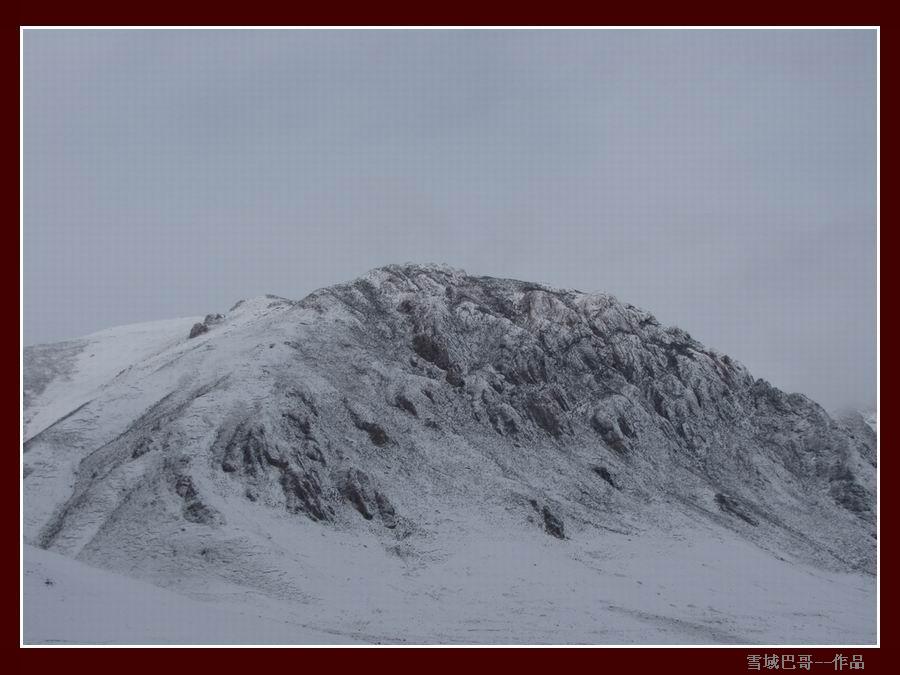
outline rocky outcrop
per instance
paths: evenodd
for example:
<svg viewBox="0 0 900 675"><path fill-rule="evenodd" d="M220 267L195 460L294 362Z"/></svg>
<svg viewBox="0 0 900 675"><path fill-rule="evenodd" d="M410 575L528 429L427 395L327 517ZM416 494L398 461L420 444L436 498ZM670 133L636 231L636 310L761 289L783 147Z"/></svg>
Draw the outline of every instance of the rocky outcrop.
<svg viewBox="0 0 900 675"><path fill-rule="evenodd" d="M531 507L540 515L545 532L550 535L558 539L565 539L565 529L563 520L553 512L548 505L539 506L536 500L531 499L530 502Z"/></svg>
<svg viewBox="0 0 900 675"><path fill-rule="evenodd" d="M373 487L369 476L364 472L354 469L339 472L336 482L340 494L367 520L372 520L376 514L386 528L392 529L397 526L397 514L390 500L381 492Z"/></svg>
<svg viewBox="0 0 900 675"><path fill-rule="evenodd" d="M189 332L188 338L191 339L208 332L212 327L221 323L225 317L221 314L207 314L203 322L198 322L194 324Z"/></svg>
<svg viewBox="0 0 900 675"><path fill-rule="evenodd" d="M734 516L755 527L759 525L759 521L749 514L745 506L736 499L726 494L718 493L715 496L715 502L722 511L730 515Z"/></svg>

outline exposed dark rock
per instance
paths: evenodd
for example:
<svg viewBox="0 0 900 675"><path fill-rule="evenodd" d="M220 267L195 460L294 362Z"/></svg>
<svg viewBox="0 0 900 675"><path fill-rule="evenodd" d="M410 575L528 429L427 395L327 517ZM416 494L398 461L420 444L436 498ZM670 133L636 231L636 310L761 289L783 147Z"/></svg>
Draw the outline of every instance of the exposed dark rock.
<svg viewBox="0 0 900 675"><path fill-rule="evenodd" d="M434 338L426 334L418 334L414 336L412 344L414 350L418 356L444 370L449 370L451 363L447 349Z"/></svg>
<svg viewBox="0 0 900 675"><path fill-rule="evenodd" d="M395 405L400 408L404 410L415 417L417 417L418 413L414 403L402 394L398 394L395 398Z"/></svg>
<svg viewBox="0 0 900 675"><path fill-rule="evenodd" d="M306 417L302 417L296 413L291 411L283 413L283 416L290 424L306 437L311 437L311 427L310 420Z"/></svg>
<svg viewBox="0 0 900 675"><path fill-rule="evenodd" d="M294 513L304 513L314 520L320 521L329 519L333 514L333 509L322 502L322 488L316 473L311 471L302 474L293 469L288 469L281 474L281 482L284 493L287 499L287 509Z"/></svg>
<svg viewBox="0 0 900 675"><path fill-rule="evenodd" d="M632 439L636 437L636 433L627 420L624 416L620 416L618 419L619 428L624 435Z"/></svg>
<svg viewBox="0 0 900 675"><path fill-rule="evenodd" d="M592 467L592 471L598 475L611 486L616 489L620 489L619 487L606 467L598 466Z"/></svg>
<svg viewBox="0 0 900 675"><path fill-rule="evenodd" d="M189 333L189 339L194 338L208 332L210 328L223 322L225 317L221 314L207 314L203 322L194 323ZM239 305L235 305L236 308Z"/></svg>
<svg viewBox="0 0 900 675"><path fill-rule="evenodd" d="M303 454L304 456L323 465L327 465L327 461L321 450L315 442L312 442L304 447Z"/></svg>
<svg viewBox="0 0 900 675"><path fill-rule="evenodd" d="M390 442L390 438L384 429L376 423L362 420L356 420L355 425L360 429L366 431L372 443L377 446L381 447L385 446Z"/></svg>
<svg viewBox="0 0 900 675"><path fill-rule="evenodd" d="M184 518L190 522L207 525L221 524L222 520L221 515L214 509L205 504L201 499L190 476L183 475L177 477L175 484L175 491L183 500L182 513Z"/></svg>
<svg viewBox="0 0 900 675"><path fill-rule="evenodd" d="M216 524L218 520L216 512L200 501L191 501L184 504L183 513L186 520L197 523L209 525Z"/></svg>
<svg viewBox="0 0 900 675"><path fill-rule="evenodd" d="M367 520L371 520L373 516L369 509L361 487L357 481L350 481L348 480L339 485L340 492L349 503Z"/></svg>
<svg viewBox="0 0 900 675"><path fill-rule="evenodd" d="M451 366L448 369L445 376L446 381L452 386L457 387L461 387L465 384L465 380L456 368Z"/></svg>
<svg viewBox="0 0 900 675"><path fill-rule="evenodd" d="M515 434L520 430L514 418L505 410L501 408L497 410L492 410L489 415L489 420L496 431L503 436L509 436Z"/></svg>
<svg viewBox="0 0 900 675"><path fill-rule="evenodd" d="M227 447L222 469L234 471L237 466L234 456L239 453L240 457L240 466L247 475L256 476L260 467L264 466L263 452L265 445L264 433L261 429L250 427L236 433Z"/></svg>
<svg viewBox="0 0 900 675"><path fill-rule="evenodd" d="M548 534L560 539L565 539L564 524L562 520L554 514L552 512L546 505L542 509L542 514L545 528Z"/></svg>
<svg viewBox="0 0 900 675"><path fill-rule="evenodd" d="M625 453L629 450L628 445L616 421L611 420L596 412L592 417L590 421L592 427L600 436L606 445L617 452Z"/></svg>
<svg viewBox="0 0 900 675"><path fill-rule="evenodd" d="M132 458L136 459L136 458L140 457L148 452L152 449L152 439L145 437L139 437L136 441L133 447L132 454Z"/></svg>
<svg viewBox="0 0 900 675"><path fill-rule="evenodd" d="M869 496L864 487L851 479L845 479L833 482L829 490L829 492L836 502L848 510L858 514L871 513L872 509Z"/></svg>
<svg viewBox="0 0 900 675"><path fill-rule="evenodd" d="M525 410L530 419L539 427L551 435L558 438L562 435L562 426L555 412L545 403L537 398L533 397L528 400L525 406Z"/></svg>
<svg viewBox="0 0 900 675"><path fill-rule="evenodd" d="M720 509L724 512L737 517L743 520L749 524L755 526L759 526L759 521L748 513L743 504L735 498L722 493L715 494L715 500Z"/></svg>
<svg viewBox="0 0 900 675"><path fill-rule="evenodd" d="M396 528L398 521L396 511L388 498L380 491L372 487L372 481L365 472L355 469L349 469L339 473L335 480L339 493L348 502L367 520L372 520L376 512L384 526L390 529Z"/></svg>
<svg viewBox="0 0 900 675"><path fill-rule="evenodd" d="M269 465L283 470L287 468L289 464L288 460L280 454L277 450L272 448L268 444L262 445L262 454L265 462Z"/></svg>
<svg viewBox="0 0 900 675"><path fill-rule="evenodd" d="M379 514L386 528L392 529L396 527L398 523L397 515L393 506L386 496L379 491L375 491L374 495Z"/></svg>

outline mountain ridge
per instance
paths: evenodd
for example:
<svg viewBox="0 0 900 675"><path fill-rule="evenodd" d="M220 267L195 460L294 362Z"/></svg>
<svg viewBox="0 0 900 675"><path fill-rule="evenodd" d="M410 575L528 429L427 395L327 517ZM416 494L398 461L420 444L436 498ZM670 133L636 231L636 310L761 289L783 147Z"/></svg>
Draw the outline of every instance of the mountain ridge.
<svg viewBox="0 0 900 675"><path fill-rule="evenodd" d="M731 358L701 344L681 329L661 326L651 314L601 293L590 294L515 280L472 276L449 266L405 264L377 268L355 280L314 291L298 302L267 295L239 302L221 318L210 314L196 334L189 321L171 326L160 349L152 349L92 392L88 401L25 441L25 541L98 565L168 584L176 577L210 577L299 598L310 591L289 570L284 554L267 534L307 525L368 537L401 565L419 569L451 555L448 542L475 532L513 532L529 541L536 535L576 553L598 536L650 537L683 527L722 528L774 555L835 572L873 574L875 562L875 438L851 430L805 396L780 392Z"/></svg>

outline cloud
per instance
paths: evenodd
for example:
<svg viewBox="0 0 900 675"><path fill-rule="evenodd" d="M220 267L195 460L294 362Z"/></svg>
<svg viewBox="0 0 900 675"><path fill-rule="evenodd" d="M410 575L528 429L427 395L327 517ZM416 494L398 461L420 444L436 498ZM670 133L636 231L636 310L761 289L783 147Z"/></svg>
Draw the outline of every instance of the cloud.
<svg viewBox="0 0 900 675"><path fill-rule="evenodd" d="M786 389L805 392L829 406L875 402L875 33L865 31L26 31L24 39L24 327L26 343L54 341L122 323L221 310L238 298L268 292L295 298L391 261L441 261L476 272L614 293L743 361L757 374Z"/></svg>

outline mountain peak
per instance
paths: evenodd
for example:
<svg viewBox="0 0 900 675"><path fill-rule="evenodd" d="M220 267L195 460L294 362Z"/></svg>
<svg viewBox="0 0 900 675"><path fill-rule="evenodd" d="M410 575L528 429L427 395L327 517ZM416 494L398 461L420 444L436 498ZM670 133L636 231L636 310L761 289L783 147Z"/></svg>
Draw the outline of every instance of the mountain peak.
<svg viewBox="0 0 900 675"><path fill-rule="evenodd" d="M380 266L372 269L362 277L389 275L400 275L413 276L421 274L430 275L440 275L452 278L458 278L468 276L465 270L457 268L445 263L426 263L407 262L403 263L393 263Z"/></svg>
<svg viewBox="0 0 900 675"><path fill-rule="evenodd" d="M806 397L786 394L753 376L732 358L705 347L681 329L661 326L651 314L606 295L563 290L532 282L470 275L448 266L403 264L377 268L352 281L321 289L298 302L267 295L238 303L226 316L209 315L189 339L187 325L162 342L64 406L54 397L83 372L78 359L53 383L29 395L27 415L51 405L57 420L25 442L25 537L31 543L99 564L188 576L200 569L226 578L239 568L242 581L265 587L297 563L271 545L315 525L322 533L355 532L396 558L427 563L435 547L451 551L458 533L511 537L588 552L603 532L638 538L679 528L722 531L760 548L833 570L871 572L875 565L874 436L837 422Z"/></svg>

